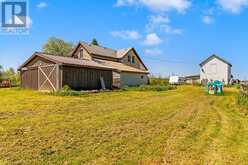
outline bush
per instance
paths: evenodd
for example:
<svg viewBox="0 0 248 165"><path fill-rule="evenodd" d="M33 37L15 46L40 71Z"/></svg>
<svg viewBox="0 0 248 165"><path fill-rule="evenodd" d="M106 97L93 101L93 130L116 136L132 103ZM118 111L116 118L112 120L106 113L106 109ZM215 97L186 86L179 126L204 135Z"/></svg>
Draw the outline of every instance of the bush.
<svg viewBox="0 0 248 165"><path fill-rule="evenodd" d="M125 91L159 91L157 92L162 91L166 91L171 90L176 88L175 86L171 86L167 85L168 86L162 85L143 85L145 86L135 87L127 87L122 89Z"/></svg>
<svg viewBox="0 0 248 165"><path fill-rule="evenodd" d="M87 94L86 92L76 91L72 90L68 85L66 85L60 90L52 93L52 95L57 96L82 96Z"/></svg>
<svg viewBox="0 0 248 165"><path fill-rule="evenodd" d="M248 108L248 97L246 95L240 94L237 99L237 101L239 105L244 107L247 108Z"/></svg>
<svg viewBox="0 0 248 165"><path fill-rule="evenodd" d="M152 77L148 80L150 81L150 85L158 85L156 86L160 85L159 86L163 85L167 85L165 86L169 85L169 79L158 78Z"/></svg>

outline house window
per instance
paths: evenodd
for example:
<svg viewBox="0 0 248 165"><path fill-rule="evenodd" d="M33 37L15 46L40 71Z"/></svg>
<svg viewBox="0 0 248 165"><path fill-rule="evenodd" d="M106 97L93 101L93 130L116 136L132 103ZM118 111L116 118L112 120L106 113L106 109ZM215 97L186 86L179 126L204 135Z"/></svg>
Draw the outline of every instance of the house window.
<svg viewBox="0 0 248 165"><path fill-rule="evenodd" d="M132 62L134 65L135 61L135 56L132 56Z"/></svg>
<svg viewBox="0 0 248 165"><path fill-rule="evenodd" d="M128 62L131 62L131 58L129 54L128 57Z"/></svg>
<svg viewBox="0 0 248 165"><path fill-rule="evenodd" d="M141 75L141 79L144 79L144 77L145 76Z"/></svg>
<svg viewBox="0 0 248 165"><path fill-rule="evenodd" d="M80 57L78 58L82 59L83 57L84 50L82 49L80 49L80 54L79 55Z"/></svg>

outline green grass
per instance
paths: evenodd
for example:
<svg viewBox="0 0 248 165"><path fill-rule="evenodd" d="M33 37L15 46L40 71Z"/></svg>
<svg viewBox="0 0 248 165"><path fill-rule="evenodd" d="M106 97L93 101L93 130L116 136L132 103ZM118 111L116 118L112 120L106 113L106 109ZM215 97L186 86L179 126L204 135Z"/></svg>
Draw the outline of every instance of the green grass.
<svg viewBox="0 0 248 165"><path fill-rule="evenodd" d="M168 91L157 92L153 91L131 91L90 94L79 97L66 97L47 95L32 91L16 89L0 89L0 164L122 164L244 164L248 164L248 118L244 110L238 106L236 100L238 93L237 89L226 89L224 96L207 96L203 88L187 86Z"/></svg>

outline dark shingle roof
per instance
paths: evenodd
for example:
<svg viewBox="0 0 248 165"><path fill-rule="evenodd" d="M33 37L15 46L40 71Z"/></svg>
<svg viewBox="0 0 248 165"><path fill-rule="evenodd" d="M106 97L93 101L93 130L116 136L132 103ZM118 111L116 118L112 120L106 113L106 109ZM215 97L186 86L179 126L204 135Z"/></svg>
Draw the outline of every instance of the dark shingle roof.
<svg viewBox="0 0 248 165"><path fill-rule="evenodd" d="M72 55L77 49L79 45L80 47L80 43L88 52L89 53L95 55L107 57L114 58L121 58L126 55L126 53L132 49L133 48L128 48L124 49L116 50L113 49L100 46L98 46L86 43L87 42L80 42L69 55L69 56L73 56Z"/></svg>

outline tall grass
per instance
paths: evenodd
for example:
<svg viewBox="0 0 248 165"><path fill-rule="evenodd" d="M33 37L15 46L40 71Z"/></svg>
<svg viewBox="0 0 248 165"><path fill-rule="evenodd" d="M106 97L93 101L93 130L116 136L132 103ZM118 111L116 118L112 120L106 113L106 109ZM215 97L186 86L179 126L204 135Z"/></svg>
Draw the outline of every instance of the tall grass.
<svg viewBox="0 0 248 165"><path fill-rule="evenodd" d="M165 85L165 86L169 85L169 79L165 78L155 77L150 77L149 82L150 80L150 85L158 85L156 86L160 85L159 86Z"/></svg>
<svg viewBox="0 0 248 165"><path fill-rule="evenodd" d="M135 87L129 87L122 89L125 91L154 91L158 92L172 90L177 88L175 86L165 85L143 85L145 86Z"/></svg>
<svg viewBox="0 0 248 165"><path fill-rule="evenodd" d="M244 95L245 94L241 94L237 96L237 101L239 105L247 109L248 109L248 96Z"/></svg>

